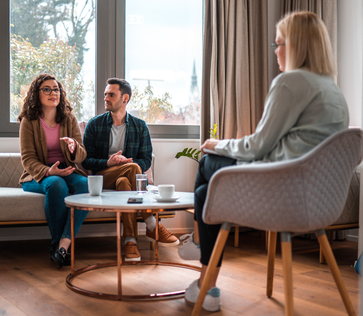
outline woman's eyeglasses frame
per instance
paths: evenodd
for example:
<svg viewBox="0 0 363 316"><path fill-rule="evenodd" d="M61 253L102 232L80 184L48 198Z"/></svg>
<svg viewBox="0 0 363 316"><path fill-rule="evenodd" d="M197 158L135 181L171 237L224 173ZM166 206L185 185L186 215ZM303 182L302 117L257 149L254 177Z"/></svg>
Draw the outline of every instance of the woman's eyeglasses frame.
<svg viewBox="0 0 363 316"><path fill-rule="evenodd" d="M278 44L274 42L274 43L271 44L272 49L275 50L281 46L284 46L286 44L284 43Z"/></svg>
<svg viewBox="0 0 363 316"><path fill-rule="evenodd" d="M51 95L52 92L54 92L54 94L59 95L62 93L62 89L60 88L58 88L52 89L48 87L46 87L38 89L43 92L43 94L47 95ZM44 90L49 90L49 94L48 91L47 92Z"/></svg>

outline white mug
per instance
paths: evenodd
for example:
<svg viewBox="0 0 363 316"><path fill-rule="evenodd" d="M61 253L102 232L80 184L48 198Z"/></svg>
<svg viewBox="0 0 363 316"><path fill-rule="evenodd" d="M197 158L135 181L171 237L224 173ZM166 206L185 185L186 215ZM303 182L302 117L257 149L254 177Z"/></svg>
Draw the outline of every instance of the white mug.
<svg viewBox="0 0 363 316"><path fill-rule="evenodd" d="M172 198L174 194L175 189L175 185L171 184L165 184L161 185L158 185L158 192L161 198L166 199Z"/></svg>
<svg viewBox="0 0 363 316"><path fill-rule="evenodd" d="M103 186L103 176L101 175L89 175L88 178L88 189L91 196L98 196L101 194Z"/></svg>

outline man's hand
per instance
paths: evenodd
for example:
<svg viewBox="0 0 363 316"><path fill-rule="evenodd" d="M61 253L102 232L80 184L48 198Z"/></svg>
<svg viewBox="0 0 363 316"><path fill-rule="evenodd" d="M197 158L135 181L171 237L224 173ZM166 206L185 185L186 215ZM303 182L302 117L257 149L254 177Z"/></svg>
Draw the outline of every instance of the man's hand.
<svg viewBox="0 0 363 316"><path fill-rule="evenodd" d="M62 177L68 176L68 175L72 174L75 169L76 168L74 168L70 166L64 169L59 169L58 166L61 163L58 161L52 165L49 170L48 173L49 176L54 176L54 175Z"/></svg>
<svg viewBox="0 0 363 316"><path fill-rule="evenodd" d="M205 141L201 147L201 149L204 153L203 149L206 149L215 150L215 146L219 143L220 140L214 139L209 139Z"/></svg>
<svg viewBox="0 0 363 316"><path fill-rule="evenodd" d="M69 152L72 154L74 154L76 147L76 143L74 139L67 137L63 137L59 139L62 140L67 143Z"/></svg>
<svg viewBox="0 0 363 316"><path fill-rule="evenodd" d="M133 159L131 158L126 158L126 157L122 155L122 151L120 151L110 156L107 162L107 166L110 167L116 165L120 165L128 163L132 163L133 161Z"/></svg>

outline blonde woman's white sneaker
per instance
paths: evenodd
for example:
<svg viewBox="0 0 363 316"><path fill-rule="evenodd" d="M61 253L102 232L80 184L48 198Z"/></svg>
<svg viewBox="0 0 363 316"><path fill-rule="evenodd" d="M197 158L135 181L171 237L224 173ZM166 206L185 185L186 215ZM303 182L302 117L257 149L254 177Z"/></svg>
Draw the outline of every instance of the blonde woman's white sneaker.
<svg viewBox="0 0 363 316"><path fill-rule="evenodd" d="M220 294L220 290L216 287L215 287L208 291L203 303L202 308L210 312L215 312L220 311L221 307ZM190 304L195 304L197 300L200 290L198 283L198 280L196 280L186 289L185 294L185 301Z"/></svg>
<svg viewBox="0 0 363 316"><path fill-rule="evenodd" d="M181 246L179 247L178 252L181 259L186 260L200 260L201 256L200 247L201 246L194 243L193 239L194 233L190 233L192 234L187 234L180 237L180 241L183 241Z"/></svg>

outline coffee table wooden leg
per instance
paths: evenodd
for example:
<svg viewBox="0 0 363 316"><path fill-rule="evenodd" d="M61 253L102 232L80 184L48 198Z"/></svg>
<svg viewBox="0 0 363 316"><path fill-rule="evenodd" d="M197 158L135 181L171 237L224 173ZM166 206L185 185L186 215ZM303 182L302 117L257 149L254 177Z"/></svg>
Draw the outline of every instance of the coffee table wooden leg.
<svg viewBox="0 0 363 316"><path fill-rule="evenodd" d="M74 227L74 210L75 210L72 206L71 211L71 274L74 274L75 269L74 262L74 253L75 241L74 234L75 236Z"/></svg>
<svg viewBox="0 0 363 316"><path fill-rule="evenodd" d="M158 262L159 260L159 214L160 213L156 212L156 220L155 237L155 261Z"/></svg>
<svg viewBox="0 0 363 316"><path fill-rule="evenodd" d="M122 261L121 254L121 226L120 221L121 213L119 212L117 212L117 265L118 283L118 294L121 298L122 293L121 266Z"/></svg>

